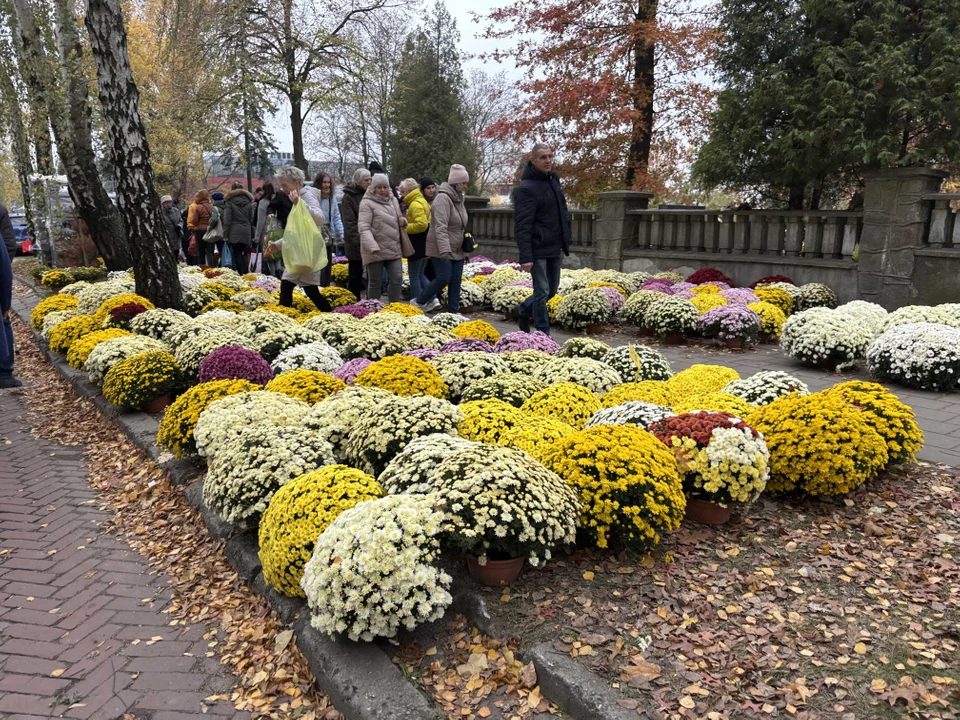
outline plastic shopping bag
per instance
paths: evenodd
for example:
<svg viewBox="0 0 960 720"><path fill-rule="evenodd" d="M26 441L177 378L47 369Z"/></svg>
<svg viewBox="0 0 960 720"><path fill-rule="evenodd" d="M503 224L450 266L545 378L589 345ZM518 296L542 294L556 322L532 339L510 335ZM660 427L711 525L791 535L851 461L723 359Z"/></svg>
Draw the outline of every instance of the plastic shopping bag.
<svg viewBox="0 0 960 720"><path fill-rule="evenodd" d="M321 232L302 201L296 204L291 211L283 234L282 249L283 262L289 272L294 274L313 273L322 270L327 264L328 260L324 241Z"/></svg>

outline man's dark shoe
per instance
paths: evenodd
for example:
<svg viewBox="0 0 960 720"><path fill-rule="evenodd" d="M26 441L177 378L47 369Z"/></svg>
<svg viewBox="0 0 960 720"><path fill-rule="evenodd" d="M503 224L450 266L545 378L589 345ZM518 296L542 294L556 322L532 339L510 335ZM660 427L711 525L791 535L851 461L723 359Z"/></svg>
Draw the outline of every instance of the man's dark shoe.
<svg viewBox="0 0 960 720"><path fill-rule="evenodd" d="M531 333L531 318L523 315L517 314L516 318L518 326L520 330L526 333Z"/></svg>
<svg viewBox="0 0 960 720"><path fill-rule="evenodd" d="M0 378L0 389L5 389L18 388L23 386L23 383L19 379L12 377L7 378Z"/></svg>

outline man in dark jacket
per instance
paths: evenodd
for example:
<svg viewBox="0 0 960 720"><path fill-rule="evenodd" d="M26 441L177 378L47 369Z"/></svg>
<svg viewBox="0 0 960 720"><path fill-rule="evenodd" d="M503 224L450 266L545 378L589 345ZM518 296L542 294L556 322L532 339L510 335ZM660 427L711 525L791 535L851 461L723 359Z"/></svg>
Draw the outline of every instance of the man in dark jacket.
<svg viewBox="0 0 960 720"><path fill-rule="evenodd" d="M16 255L17 244L16 235L7 209L4 205L0 204L0 233L2 235L7 254L10 259L14 258Z"/></svg>
<svg viewBox="0 0 960 720"><path fill-rule="evenodd" d="M534 294L515 308L520 329L529 333L532 323L536 330L549 334L550 328L546 303L557 293L560 278L562 254L569 255L571 235L571 220L566 201L560 186L558 175L553 171L554 151L545 145L537 144L532 151L519 185L514 192L515 232L519 250L519 260L523 269L532 272Z"/></svg>
<svg viewBox="0 0 960 720"><path fill-rule="evenodd" d="M232 188L226 195L223 217L223 227L224 239L230 250L233 270L242 275L248 272L247 254L254 236L256 208L252 195L241 186Z"/></svg>
<svg viewBox="0 0 960 720"><path fill-rule="evenodd" d="M5 248L0 251L0 389L20 387L22 383L13 376L15 350L14 345L14 338L10 316L12 301L12 291L13 279L11 259L15 255L16 245L16 239L6 206L0 205L0 233L3 237Z"/></svg>
<svg viewBox="0 0 960 720"><path fill-rule="evenodd" d="M360 246L360 237L358 225L359 206L371 181L371 173L364 168L360 168L353 174L353 182L344 188L341 206L341 216L344 232L344 242L345 254L348 260L348 290L359 299L363 288L363 265Z"/></svg>

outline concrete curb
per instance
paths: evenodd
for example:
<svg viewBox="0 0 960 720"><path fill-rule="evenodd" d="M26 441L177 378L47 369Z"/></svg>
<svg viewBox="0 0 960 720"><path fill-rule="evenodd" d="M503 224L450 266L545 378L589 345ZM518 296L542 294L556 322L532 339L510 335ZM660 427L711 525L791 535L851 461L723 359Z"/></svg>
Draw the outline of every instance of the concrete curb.
<svg viewBox="0 0 960 720"><path fill-rule="evenodd" d="M601 679L568 656L555 650L551 643L540 643L524 653L524 660L534 663L543 696L550 699L576 720L635 720L639 717L655 717L640 710L627 710L619 704L620 696Z"/></svg>
<svg viewBox="0 0 960 720"><path fill-rule="evenodd" d="M257 531L244 530L224 521L204 506L202 494L202 468L188 460L176 460L156 445L158 422L155 417L141 412L125 413L106 401L95 384L90 382L85 372L74 369L50 349L30 324L30 312L37 302L35 295L26 302L14 295L13 310L31 330L48 360L81 396L90 399L103 414L116 420L131 441L169 472L174 484L183 486L186 502L199 511L210 536L223 541L225 557L249 589L269 603L283 623L293 625L298 647L306 658L318 687L329 696L339 711L349 720L436 720L438 713L430 701L408 681L386 653L375 643L356 643L342 638L333 640L312 628L304 599L286 597L266 585L259 557ZM525 660L534 662L543 694L576 720L636 720L638 714L618 706L619 696L592 672L544 643L523 654ZM489 612L486 598L470 586L456 590L450 611L464 615L471 624L490 637L505 638L515 633Z"/></svg>

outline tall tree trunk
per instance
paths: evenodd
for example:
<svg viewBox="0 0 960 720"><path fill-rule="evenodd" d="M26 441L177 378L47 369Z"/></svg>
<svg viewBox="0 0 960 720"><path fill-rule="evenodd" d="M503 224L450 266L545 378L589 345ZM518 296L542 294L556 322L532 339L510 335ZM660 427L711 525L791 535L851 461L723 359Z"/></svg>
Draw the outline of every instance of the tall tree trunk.
<svg viewBox="0 0 960 720"><path fill-rule="evenodd" d="M654 42L645 36L639 36L634 42L633 51L633 76L632 99L634 114L624 183L627 188L631 188L648 173L654 117L655 46ZM657 0L638 0L636 21L640 23L648 23L652 26L656 21L658 6Z"/></svg>
<svg viewBox="0 0 960 720"><path fill-rule="evenodd" d="M29 178L34 172L29 139L21 113L20 99L12 79L14 70L10 62L10 57L6 52L9 48L3 43L0 47L0 103L2 103L4 119L9 129L14 161L23 200L25 219L30 238L37 238L37 226L34 220L33 204L31 202L31 190Z"/></svg>
<svg viewBox="0 0 960 720"><path fill-rule="evenodd" d="M302 170L305 174L308 173L308 163L304 153L303 134L302 97L301 92L295 92L290 95L289 100L291 108L290 119L292 134L293 145L294 165Z"/></svg>
<svg viewBox="0 0 960 720"><path fill-rule="evenodd" d="M87 81L82 68L82 50L76 30L76 21L65 0L55 0L57 16L57 38L59 49L60 83L54 65L48 60L30 0L13 0L19 33L22 56L31 67L37 99L46 107L57 144L58 154L69 184L76 211L88 227L94 244L109 269L122 270L131 267L131 257L120 215L102 185L92 147Z"/></svg>
<svg viewBox="0 0 960 720"><path fill-rule="evenodd" d="M130 66L124 22L119 0L87 0L85 23L89 34L91 51L96 64L100 99L105 114L108 142L116 174L118 205L127 229L133 257L137 291L159 307L180 309L181 303L181 289L169 237L162 221L159 197L156 191L145 126L138 110L139 94Z"/></svg>
<svg viewBox="0 0 960 720"><path fill-rule="evenodd" d="M805 185L803 184L789 186L788 210L799 210L803 209L805 189Z"/></svg>

